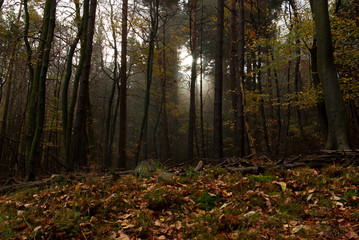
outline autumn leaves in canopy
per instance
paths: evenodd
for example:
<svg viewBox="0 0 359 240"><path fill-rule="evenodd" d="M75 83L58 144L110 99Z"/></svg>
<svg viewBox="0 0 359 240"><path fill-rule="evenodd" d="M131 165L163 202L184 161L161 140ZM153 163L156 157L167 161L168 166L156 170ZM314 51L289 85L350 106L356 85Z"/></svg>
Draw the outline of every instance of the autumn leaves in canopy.
<svg viewBox="0 0 359 240"><path fill-rule="evenodd" d="M170 159L174 162L200 157L242 156L253 153L274 157L322 148L345 149L356 147L355 135L358 131L358 48L358 0L336 1L328 5L324 0L314 1L311 8L309 1L214 1L200 0L186 2L178 1L97 1L93 0L75 1L8 1L1 1L0 53L1 67L0 78L1 96L0 101L1 130L0 141L1 171L4 176L22 174L27 168L27 176L30 180L41 170L57 171L72 170L92 162L104 167L131 167L140 160L149 158ZM190 71L184 71L179 58L180 49L184 49L196 59L190 67Z"/></svg>

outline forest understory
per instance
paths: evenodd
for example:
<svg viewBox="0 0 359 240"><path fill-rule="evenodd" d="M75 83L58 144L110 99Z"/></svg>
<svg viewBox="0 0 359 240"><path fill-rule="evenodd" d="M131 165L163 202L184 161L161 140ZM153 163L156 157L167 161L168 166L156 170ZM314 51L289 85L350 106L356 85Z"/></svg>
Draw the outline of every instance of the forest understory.
<svg viewBox="0 0 359 240"><path fill-rule="evenodd" d="M36 181L25 183L10 184L1 188L0 207L0 239L7 239L359 239L359 218L358 201L359 197L358 152L325 151L320 154L308 156L299 155L289 159L268 164L269 159L226 159L218 160L202 159L191 164L153 169L149 175L133 171L99 173L98 169L62 175L56 175Z"/></svg>

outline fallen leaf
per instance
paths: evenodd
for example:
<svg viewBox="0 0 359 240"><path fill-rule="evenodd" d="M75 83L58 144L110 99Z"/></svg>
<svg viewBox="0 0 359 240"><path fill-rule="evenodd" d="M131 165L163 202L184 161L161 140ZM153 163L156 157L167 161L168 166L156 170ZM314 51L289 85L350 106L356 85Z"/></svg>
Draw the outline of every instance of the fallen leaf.
<svg viewBox="0 0 359 240"><path fill-rule="evenodd" d="M119 235L120 236L115 239L117 240L130 240L129 236L124 233L120 230L117 232Z"/></svg>
<svg viewBox="0 0 359 240"><path fill-rule="evenodd" d="M286 186L287 186L285 182L283 182L273 181L273 183L280 185L280 186L283 192L284 191L286 190Z"/></svg>
<svg viewBox="0 0 359 240"><path fill-rule="evenodd" d="M248 217L255 215L257 213L255 211L251 211L247 213L243 215L243 216L247 218Z"/></svg>
<svg viewBox="0 0 359 240"><path fill-rule="evenodd" d="M359 239L359 237L357 233L352 230L346 234L346 237L349 239Z"/></svg>

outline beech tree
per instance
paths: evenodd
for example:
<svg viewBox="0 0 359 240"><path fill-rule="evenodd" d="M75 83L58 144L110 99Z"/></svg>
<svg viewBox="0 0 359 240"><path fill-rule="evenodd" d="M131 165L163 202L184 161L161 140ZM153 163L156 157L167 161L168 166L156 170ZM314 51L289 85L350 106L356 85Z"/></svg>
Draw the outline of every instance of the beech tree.
<svg viewBox="0 0 359 240"><path fill-rule="evenodd" d="M39 170L41 158L41 154L39 149L41 136L43 132L45 117L45 105L46 81L50 58L51 44L53 39L55 26L56 4L56 0L46 0L43 18L43 23L41 31L40 41L38 46L36 64L34 69L31 63L28 63L30 74L30 83L31 83L29 99L29 110L27 118L27 130L26 153L26 176L25 181L33 180L38 170ZM27 6L27 0L24 0L24 5L26 20L26 27L25 32L27 32L30 19L29 18ZM28 51L29 59L30 61L32 51L26 35L24 39Z"/></svg>
<svg viewBox="0 0 359 240"><path fill-rule="evenodd" d="M313 17L315 24L316 37L317 41L317 61L319 76L323 88L324 98L328 120L328 135L326 145L326 149L336 149L345 150L350 149L348 138L348 122L346 110L342 94L340 88L334 62L331 29L328 10L328 0L311 0L310 2L312 7Z"/></svg>
<svg viewBox="0 0 359 240"><path fill-rule="evenodd" d="M91 67L91 60L93 44L93 38L95 26L96 9L97 5L97 0L88 0L84 2L89 2L89 8L88 23L83 25L88 27L86 29L84 26L85 42L84 40L85 48L84 62L82 67L81 72L78 101L77 102L76 118L73 131L72 140L71 165L76 167L78 166L82 167L87 165L88 161L87 155L88 151L88 143L87 124L89 113L89 79Z"/></svg>

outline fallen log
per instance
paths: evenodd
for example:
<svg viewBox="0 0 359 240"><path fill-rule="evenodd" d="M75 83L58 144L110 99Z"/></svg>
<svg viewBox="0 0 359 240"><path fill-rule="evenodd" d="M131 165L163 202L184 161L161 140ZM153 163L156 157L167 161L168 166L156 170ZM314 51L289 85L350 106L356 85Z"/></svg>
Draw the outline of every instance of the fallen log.
<svg viewBox="0 0 359 240"><path fill-rule="evenodd" d="M56 183L65 181L69 180L69 179L62 175L53 175L49 178L43 179L35 181L27 182L22 182L17 184L7 185L9 186L4 186L0 188L0 194L3 194L11 192L17 191L28 188L37 187L41 187L49 185Z"/></svg>

